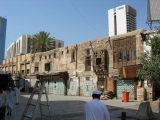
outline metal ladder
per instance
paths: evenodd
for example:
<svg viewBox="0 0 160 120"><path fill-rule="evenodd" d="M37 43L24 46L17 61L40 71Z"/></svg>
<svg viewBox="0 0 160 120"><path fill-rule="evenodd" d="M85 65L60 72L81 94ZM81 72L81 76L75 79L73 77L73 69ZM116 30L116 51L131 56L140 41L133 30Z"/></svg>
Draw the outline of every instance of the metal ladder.
<svg viewBox="0 0 160 120"><path fill-rule="evenodd" d="M36 83L34 87L33 92L32 92L30 97L28 101L24 111L22 115L21 120L25 120L25 118L30 118L28 119L34 120L39 106L40 108L41 120L42 120L43 116L48 117L50 117L50 120L54 120L52 118L50 109L48 96L45 85L48 81L36 81ZM42 106L46 106L48 107L49 115L49 116L42 114ZM45 89L45 94L47 102L47 104L42 104L41 102L41 98L44 91ZM35 106L34 110L32 115L27 115L27 112L29 108L29 106ZM33 96L36 94L38 94L38 98L37 99L36 104L32 104L31 101L32 103ZM41 86L37 86L41 83L43 84Z"/></svg>

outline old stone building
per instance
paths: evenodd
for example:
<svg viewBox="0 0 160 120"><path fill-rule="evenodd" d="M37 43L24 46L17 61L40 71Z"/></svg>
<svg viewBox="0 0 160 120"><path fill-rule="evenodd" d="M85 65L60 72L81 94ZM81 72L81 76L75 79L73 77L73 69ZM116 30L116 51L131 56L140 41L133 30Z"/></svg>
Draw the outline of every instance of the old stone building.
<svg viewBox="0 0 160 120"><path fill-rule="evenodd" d="M49 93L67 95L91 96L93 89L101 89L104 85L104 89L113 91L118 98L121 98L121 91L128 90L131 94L130 99L136 99L136 89L137 85L136 81L136 71L139 67L140 62L136 58L140 56L143 51L143 39L141 33L144 32L143 28L135 31L124 34L111 37L104 37L89 41L87 41L73 45L55 49L50 51L45 52L41 52L34 54L18 55L15 57L9 59L3 60L0 66L1 69L12 74L13 79L23 78L29 81L31 86L33 86L38 75L40 79L50 80L46 86Z"/></svg>

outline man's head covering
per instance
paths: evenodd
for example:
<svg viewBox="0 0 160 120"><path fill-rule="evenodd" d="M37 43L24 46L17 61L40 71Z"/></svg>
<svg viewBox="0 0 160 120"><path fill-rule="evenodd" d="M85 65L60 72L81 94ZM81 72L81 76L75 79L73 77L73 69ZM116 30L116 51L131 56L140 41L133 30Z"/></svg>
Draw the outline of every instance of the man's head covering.
<svg viewBox="0 0 160 120"><path fill-rule="evenodd" d="M101 95L102 92L98 90L94 90L92 94Z"/></svg>

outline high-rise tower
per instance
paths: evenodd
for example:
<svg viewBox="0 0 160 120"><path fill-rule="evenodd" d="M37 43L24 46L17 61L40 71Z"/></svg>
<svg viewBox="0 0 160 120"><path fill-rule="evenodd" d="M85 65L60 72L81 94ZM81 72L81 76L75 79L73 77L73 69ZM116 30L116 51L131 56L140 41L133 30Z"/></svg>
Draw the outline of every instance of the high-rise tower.
<svg viewBox="0 0 160 120"><path fill-rule="evenodd" d="M111 8L113 9L108 10L108 28L109 36L110 36L126 33L131 31L136 30L136 10L130 6L128 5L123 5L115 8Z"/></svg>
<svg viewBox="0 0 160 120"><path fill-rule="evenodd" d="M6 18L2 18L0 15L0 61L2 61L4 59L5 49L6 33L7 19Z"/></svg>

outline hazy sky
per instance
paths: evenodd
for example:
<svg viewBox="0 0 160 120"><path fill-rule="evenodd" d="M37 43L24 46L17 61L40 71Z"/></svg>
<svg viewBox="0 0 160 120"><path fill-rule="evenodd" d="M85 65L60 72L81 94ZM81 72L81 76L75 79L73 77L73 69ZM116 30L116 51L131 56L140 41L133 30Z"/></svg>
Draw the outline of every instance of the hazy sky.
<svg viewBox="0 0 160 120"><path fill-rule="evenodd" d="M7 18L7 23L6 46L6 50L11 43L19 38L23 34L34 34L40 31L44 31L49 32L51 37L55 37L57 39L63 40L66 46L82 42L88 40L93 40L104 36L108 36L108 26L107 13L108 9L114 8L115 6L119 6L124 4L128 4L137 10L137 29L142 28L149 30L149 28L146 23L147 17L146 4L146 0L0 0L0 16Z"/></svg>

